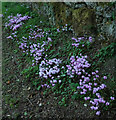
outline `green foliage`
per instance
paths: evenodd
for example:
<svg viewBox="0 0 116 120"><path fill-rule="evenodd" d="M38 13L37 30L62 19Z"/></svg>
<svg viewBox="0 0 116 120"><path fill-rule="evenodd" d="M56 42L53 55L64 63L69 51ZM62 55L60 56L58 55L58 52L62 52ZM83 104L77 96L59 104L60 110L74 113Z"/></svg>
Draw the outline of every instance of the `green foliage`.
<svg viewBox="0 0 116 120"><path fill-rule="evenodd" d="M111 57L114 56L115 53L114 48L116 47L116 43L111 43L111 44L105 47L101 48L98 52L94 57L94 59L99 58L99 62L104 62L106 59Z"/></svg>

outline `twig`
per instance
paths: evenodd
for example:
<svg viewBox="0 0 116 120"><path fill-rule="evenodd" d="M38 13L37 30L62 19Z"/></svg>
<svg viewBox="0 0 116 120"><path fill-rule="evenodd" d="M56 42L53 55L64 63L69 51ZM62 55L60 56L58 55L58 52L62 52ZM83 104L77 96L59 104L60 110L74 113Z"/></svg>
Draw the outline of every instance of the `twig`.
<svg viewBox="0 0 116 120"><path fill-rule="evenodd" d="M33 106L32 102L27 98L26 98L32 106Z"/></svg>

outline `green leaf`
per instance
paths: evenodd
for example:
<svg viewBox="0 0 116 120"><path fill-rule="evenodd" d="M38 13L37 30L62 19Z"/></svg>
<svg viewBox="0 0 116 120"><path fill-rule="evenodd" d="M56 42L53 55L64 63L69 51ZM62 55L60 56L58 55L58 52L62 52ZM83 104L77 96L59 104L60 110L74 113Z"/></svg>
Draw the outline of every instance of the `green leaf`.
<svg viewBox="0 0 116 120"><path fill-rule="evenodd" d="M74 100L78 98L79 97L78 94L74 94L74 96L73 94L71 98Z"/></svg>
<svg viewBox="0 0 116 120"><path fill-rule="evenodd" d="M40 90L41 86L40 86L36 89L39 90Z"/></svg>
<svg viewBox="0 0 116 120"><path fill-rule="evenodd" d="M27 114L27 112L24 112L25 117Z"/></svg>

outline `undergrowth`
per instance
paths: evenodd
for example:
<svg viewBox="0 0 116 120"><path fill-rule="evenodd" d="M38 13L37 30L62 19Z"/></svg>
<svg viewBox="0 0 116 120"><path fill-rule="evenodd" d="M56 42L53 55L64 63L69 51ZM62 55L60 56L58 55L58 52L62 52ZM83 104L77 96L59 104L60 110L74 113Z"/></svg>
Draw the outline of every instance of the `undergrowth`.
<svg viewBox="0 0 116 120"><path fill-rule="evenodd" d="M17 49L13 50L15 55L18 51L22 52L22 56L27 60L29 68L22 70L21 74L25 76L25 80L29 81L35 86L38 91L43 90L45 95L49 95L47 94L53 93L56 98L61 97L60 101L58 102L60 106L61 105L67 106L69 103L68 99L71 99L71 101L78 100L82 102L85 106L89 105L90 108L95 111L96 115L98 115L105 110L110 110L114 103L114 92L111 91L114 89L114 83L115 83L114 79L109 75L100 76L97 68L99 63L103 63L106 59L114 55L114 51L115 43L112 43L98 51L94 56L93 60L98 58L100 60L96 62L89 63L88 56L85 55L90 49L93 44L94 40L91 36L74 37L73 32L74 32L70 25L66 24L65 26L61 26L59 29L54 26L49 24L48 19L43 16L39 16L35 11L31 11L31 9L24 4L14 3L3 3L3 26L5 26L3 30L9 31L7 39L12 42L16 43ZM18 23L16 23L19 19L22 20ZM110 81L110 86L106 81ZM94 66L94 70L92 69Z"/></svg>

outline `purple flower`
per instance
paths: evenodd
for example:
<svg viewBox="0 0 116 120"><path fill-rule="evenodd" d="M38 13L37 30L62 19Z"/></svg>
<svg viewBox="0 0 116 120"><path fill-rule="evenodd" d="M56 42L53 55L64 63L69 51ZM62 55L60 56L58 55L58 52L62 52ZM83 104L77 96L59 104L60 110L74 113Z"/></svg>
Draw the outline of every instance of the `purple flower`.
<svg viewBox="0 0 116 120"><path fill-rule="evenodd" d="M48 38L48 42L51 41L53 40L49 37Z"/></svg>
<svg viewBox="0 0 116 120"><path fill-rule="evenodd" d="M72 40L78 41L77 40L77 39L73 37L72 36Z"/></svg>
<svg viewBox="0 0 116 120"><path fill-rule="evenodd" d="M102 89L103 89L107 86L104 84L103 84L99 87Z"/></svg>
<svg viewBox="0 0 116 120"><path fill-rule="evenodd" d="M81 75L81 72L78 72L78 75Z"/></svg>
<svg viewBox="0 0 116 120"><path fill-rule="evenodd" d="M97 70L94 72L98 73L100 71Z"/></svg>
<svg viewBox="0 0 116 120"><path fill-rule="evenodd" d="M97 110L96 115L100 115L100 111L98 111Z"/></svg>
<svg viewBox="0 0 116 120"><path fill-rule="evenodd" d="M13 39L12 36L8 36L7 38L9 39Z"/></svg>
<svg viewBox="0 0 116 120"><path fill-rule="evenodd" d="M88 101L90 98L91 97L87 97Z"/></svg>
<svg viewBox="0 0 116 120"><path fill-rule="evenodd" d="M94 110L97 110L98 108L99 107L94 107Z"/></svg>
<svg viewBox="0 0 116 120"><path fill-rule="evenodd" d="M100 77L98 76L100 75L96 75L96 78Z"/></svg>
<svg viewBox="0 0 116 120"><path fill-rule="evenodd" d="M94 83L94 86L97 86L97 83Z"/></svg>
<svg viewBox="0 0 116 120"><path fill-rule="evenodd" d="M53 80L54 83L57 83L57 80Z"/></svg>
<svg viewBox="0 0 116 120"><path fill-rule="evenodd" d="M87 97L84 97L85 100L88 100Z"/></svg>
<svg viewBox="0 0 116 120"><path fill-rule="evenodd" d="M55 84L52 84L52 86L55 86Z"/></svg>
<svg viewBox="0 0 116 120"><path fill-rule="evenodd" d="M94 101L96 104L99 100L98 99L94 99Z"/></svg>
<svg viewBox="0 0 116 120"><path fill-rule="evenodd" d="M112 100L116 99L115 98L111 96L110 99Z"/></svg>
<svg viewBox="0 0 116 120"><path fill-rule="evenodd" d="M94 105L95 105L95 102L91 101L89 102Z"/></svg>
<svg viewBox="0 0 116 120"><path fill-rule="evenodd" d="M77 85L77 89L80 89L79 85L78 87Z"/></svg>
<svg viewBox="0 0 116 120"><path fill-rule="evenodd" d="M104 76L103 79L107 79L107 76Z"/></svg>
<svg viewBox="0 0 116 120"><path fill-rule="evenodd" d="M96 95L99 99L101 97L99 93L96 93Z"/></svg>
<svg viewBox="0 0 116 120"><path fill-rule="evenodd" d="M92 37L89 37L89 42L92 42Z"/></svg>
<svg viewBox="0 0 116 120"><path fill-rule="evenodd" d="M107 106L111 103L108 102L106 102L106 106Z"/></svg>
<svg viewBox="0 0 116 120"><path fill-rule="evenodd" d="M93 72L92 71L92 75L95 75L97 73Z"/></svg>
<svg viewBox="0 0 116 120"><path fill-rule="evenodd" d="M94 106L89 107L93 110L94 108Z"/></svg>
<svg viewBox="0 0 116 120"><path fill-rule="evenodd" d="M57 28L57 32L60 32L59 28L58 30Z"/></svg>

